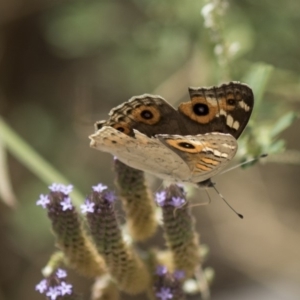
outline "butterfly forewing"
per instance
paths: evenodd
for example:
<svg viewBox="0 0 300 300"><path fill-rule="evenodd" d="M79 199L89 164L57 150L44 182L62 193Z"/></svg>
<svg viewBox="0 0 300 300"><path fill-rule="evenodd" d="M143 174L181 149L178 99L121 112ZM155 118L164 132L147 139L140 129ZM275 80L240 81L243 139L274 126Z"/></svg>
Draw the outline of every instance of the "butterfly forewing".
<svg viewBox="0 0 300 300"><path fill-rule="evenodd" d="M191 101L180 104L178 111L162 97L155 95L146 94L133 97L126 102L114 108L110 111L108 120L100 123L98 121L98 130L102 126L110 126L130 136L134 136L133 130L135 129L144 134L151 137L157 134L168 134L193 135L214 132L229 133L237 139L240 135L245 127L251 114L254 100L251 88L244 84L237 82L229 82L231 83L205 88L189 88Z"/></svg>
<svg viewBox="0 0 300 300"><path fill-rule="evenodd" d="M230 83L221 85L217 87L201 88L189 88L189 90L191 101L181 104L178 109L181 120L185 124L188 134L194 134L214 132L229 133L237 139L244 129L250 117L253 108L254 98L251 88L244 84L237 82L232 82Z"/></svg>
<svg viewBox="0 0 300 300"><path fill-rule="evenodd" d="M161 97L156 95L144 94L144 95L132 97L130 100L112 109L109 114L109 119L102 126L111 126L118 130L119 130L128 135L134 136L133 129L135 129L150 137L158 133L163 133L172 134L179 133L180 131L177 114L178 114L174 107Z"/></svg>

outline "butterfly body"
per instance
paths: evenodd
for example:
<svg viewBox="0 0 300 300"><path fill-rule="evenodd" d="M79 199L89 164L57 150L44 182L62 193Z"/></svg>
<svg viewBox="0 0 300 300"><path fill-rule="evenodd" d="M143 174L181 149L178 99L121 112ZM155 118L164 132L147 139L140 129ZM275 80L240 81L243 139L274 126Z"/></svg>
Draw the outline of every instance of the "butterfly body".
<svg viewBox="0 0 300 300"><path fill-rule="evenodd" d="M131 167L151 173L163 179L183 182L200 183L209 186L211 183L209 179L221 171L233 158L237 150L237 139L245 127L252 112L254 99L252 91L247 85L236 82L231 82L217 87L203 88L189 88L191 101L180 104L177 110L160 96L146 94L132 98L128 101L112 109L107 120L95 123L96 133L90 136L91 142L91 147L101 151L108 152L116 156L123 162Z"/></svg>

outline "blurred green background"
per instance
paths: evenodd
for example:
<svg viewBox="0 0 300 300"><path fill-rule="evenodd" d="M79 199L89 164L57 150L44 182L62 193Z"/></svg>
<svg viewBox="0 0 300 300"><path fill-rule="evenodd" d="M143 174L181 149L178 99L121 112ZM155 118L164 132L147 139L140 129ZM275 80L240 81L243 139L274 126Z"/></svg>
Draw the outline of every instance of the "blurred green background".
<svg viewBox="0 0 300 300"><path fill-rule="evenodd" d="M266 151L272 153L265 163L244 170L238 169L216 179L218 188L226 198L245 218L242 222L229 210L215 193L211 192L212 205L195 207L194 212L202 242L210 246L210 257L204 266L211 266L217 274L212 289L212 299L273 299L300 299L300 203L299 199L300 157L299 121L287 113L300 111L300 2L296 0L277 1L241 0L226 1L182 0L165 1L159 0L100 0L96 1L38 0L0 0L0 113L5 123L9 126L84 195L89 193L91 185L102 182L113 188L112 157L89 148L88 135L92 133L94 121L105 119L110 109L135 95L146 93L159 94L175 105L187 98L187 86L200 86L215 85L228 80L245 81L253 87L258 100L255 107L254 116L242 141L240 156L250 157ZM43 299L33 288L42 278L40 271L55 248L46 212L34 205L40 194L47 192L47 178L34 172L33 162L26 152L20 144L9 144L10 133L5 138L1 123L0 149L0 185L2 202L0 206L0 299L10 300L25 299ZM72 273L71 278L78 292L88 295L90 282ZM191 197L195 203L208 201L205 191L194 191ZM154 192L161 182L149 177ZM45 165L45 173L52 171Z"/></svg>

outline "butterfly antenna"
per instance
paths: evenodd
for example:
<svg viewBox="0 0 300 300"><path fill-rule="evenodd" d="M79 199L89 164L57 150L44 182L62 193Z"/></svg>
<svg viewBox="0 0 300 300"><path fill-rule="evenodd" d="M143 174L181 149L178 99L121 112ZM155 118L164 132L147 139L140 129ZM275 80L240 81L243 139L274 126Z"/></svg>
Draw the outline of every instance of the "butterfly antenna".
<svg viewBox="0 0 300 300"><path fill-rule="evenodd" d="M260 159L268 156L268 154L261 154L261 155L252 159L246 161L230 168L224 171L217 175L222 175L226 173L242 166L259 160Z"/></svg>
<svg viewBox="0 0 300 300"><path fill-rule="evenodd" d="M215 185L212 185L212 187L217 193L220 197L227 205L238 217L242 219L244 218L242 214L238 213L226 200L222 194L216 189Z"/></svg>

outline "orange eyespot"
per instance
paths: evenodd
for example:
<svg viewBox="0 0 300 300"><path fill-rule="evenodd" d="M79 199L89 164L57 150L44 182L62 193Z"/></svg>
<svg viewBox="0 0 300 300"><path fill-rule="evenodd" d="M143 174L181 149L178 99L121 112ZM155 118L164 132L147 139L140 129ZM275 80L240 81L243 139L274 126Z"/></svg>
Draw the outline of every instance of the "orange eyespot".
<svg viewBox="0 0 300 300"><path fill-rule="evenodd" d="M159 122L161 117L160 111L155 107L153 106L145 105L141 105L132 111L132 115L135 121L151 125L153 125Z"/></svg>
<svg viewBox="0 0 300 300"><path fill-rule="evenodd" d="M127 135L131 136L133 135L133 131L131 127L127 126L129 125L125 123L116 123L118 124L114 124L112 127L121 132Z"/></svg>
<svg viewBox="0 0 300 300"><path fill-rule="evenodd" d="M152 112L150 110L144 109L146 110L143 110L140 114L143 119L145 119L149 120L153 118L154 117Z"/></svg>
<svg viewBox="0 0 300 300"><path fill-rule="evenodd" d="M195 149L195 146L193 144L185 142L182 142L178 143L178 146L188 149Z"/></svg>
<svg viewBox="0 0 300 300"><path fill-rule="evenodd" d="M211 98L209 102L205 97L199 96L194 96L196 97L192 97L191 101L183 103L179 106L178 110L192 120L197 122L201 124L206 124L210 122L216 115L218 112L218 105L217 101L212 101L216 99Z"/></svg>
<svg viewBox="0 0 300 300"><path fill-rule="evenodd" d="M210 144L203 142L196 142L188 140L182 139L178 140L174 139L166 139L166 143L172 147L181 151L193 154L201 152L204 148L212 146Z"/></svg>
<svg viewBox="0 0 300 300"><path fill-rule="evenodd" d="M121 132L124 132L125 130L125 128L120 126L115 128L117 129L117 130Z"/></svg>
<svg viewBox="0 0 300 300"><path fill-rule="evenodd" d="M235 106L236 104L236 100L231 98L226 100L227 105L231 106Z"/></svg>
<svg viewBox="0 0 300 300"><path fill-rule="evenodd" d="M201 103L195 103L197 104L193 105L193 111L196 115L201 116L205 116L209 114L209 108L207 104Z"/></svg>

